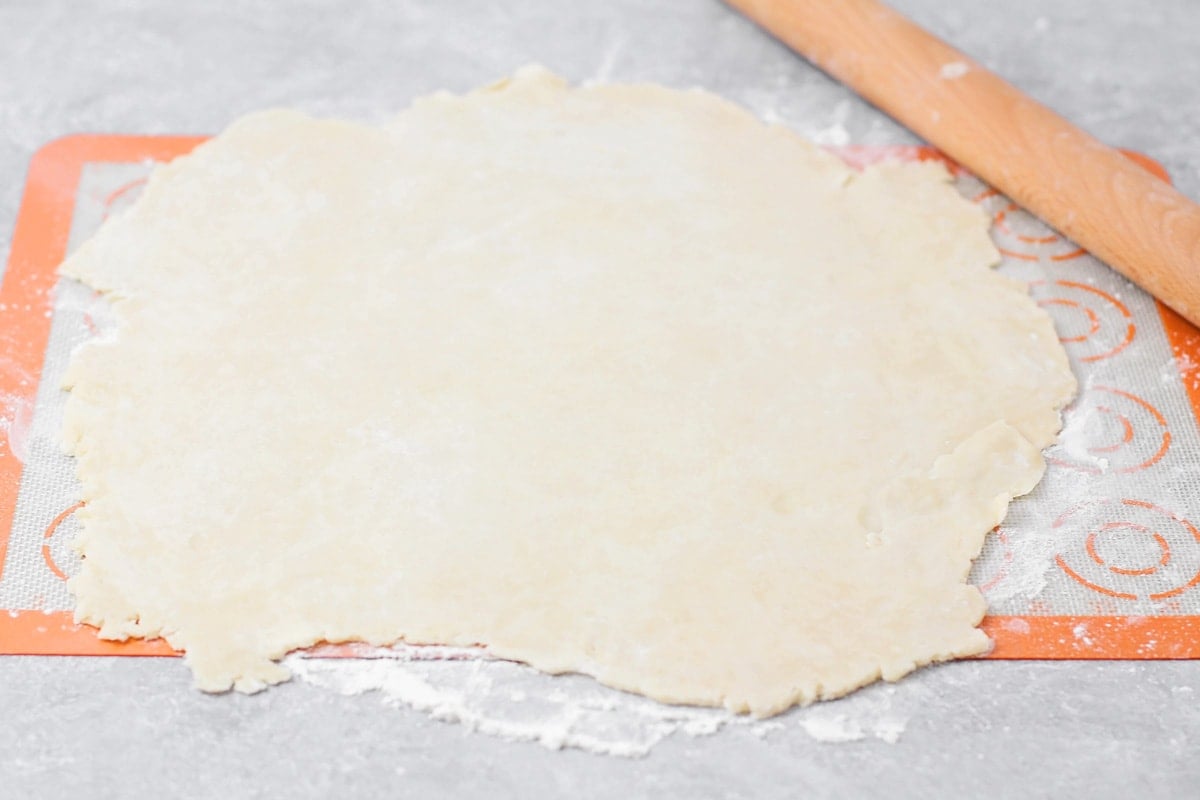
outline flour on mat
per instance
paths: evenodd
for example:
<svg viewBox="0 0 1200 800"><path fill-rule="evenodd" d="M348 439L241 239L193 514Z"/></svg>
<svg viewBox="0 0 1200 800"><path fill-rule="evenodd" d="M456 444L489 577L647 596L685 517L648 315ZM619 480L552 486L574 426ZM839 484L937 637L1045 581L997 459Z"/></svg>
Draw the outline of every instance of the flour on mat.
<svg viewBox="0 0 1200 800"><path fill-rule="evenodd" d="M994 586L983 591L985 598L993 605L1019 597L1029 599L1037 597L1047 585L1047 573L1053 565L1053 560L1059 546L1053 531L1039 531L1023 531L1020 538L1010 537L1010 546L1014 552L1014 556L1003 579Z"/></svg>
<svg viewBox="0 0 1200 800"><path fill-rule="evenodd" d="M33 405L25 398L10 394L0 394L0 435L6 437L10 451L17 460L23 463L27 460L29 433L33 418Z"/></svg>
<svg viewBox="0 0 1200 800"><path fill-rule="evenodd" d="M1066 417L1064 428L1060 433L1058 445L1066 455L1076 462L1096 468L1101 472L1107 472L1110 459L1093 454L1094 437L1090 436L1088 428L1093 424L1098 413L1093 409L1085 409L1080 412Z"/></svg>
<svg viewBox="0 0 1200 800"><path fill-rule="evenodd" d="M981 590L992 609L1015 598L1034 599L1046 589L1056 556L1062 548L1061 532L1047 521L1035 517L1035 521L1017 525L1006 524L1004 547L1012 556L1005 560L1001 577L986 583L978 582ZM1045 477L1046 485L1038 488L1038 498L1042 493L1056 497L1071 498L1071 505L1085 502L1093 497L1095 490L1089 474L1068 470L1054 470ZM1068 453L1072 450L1068 440L1072 433L1060 434L1059 447ZM1068 417L1067 428L1073 425Z"/></svg>

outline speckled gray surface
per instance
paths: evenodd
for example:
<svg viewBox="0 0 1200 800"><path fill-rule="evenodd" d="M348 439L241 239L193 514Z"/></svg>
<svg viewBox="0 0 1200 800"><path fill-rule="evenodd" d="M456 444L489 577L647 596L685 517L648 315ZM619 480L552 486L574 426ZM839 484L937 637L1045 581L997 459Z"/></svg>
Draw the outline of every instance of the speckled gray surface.
<svg viewBox="0 0 1200 800"><path fill-rule="evenodd" d="M287 685L257 696L207 697L189 689L189 676L178 660L28 658L0 657L0 797L135 797L154 791L189 797L459 796L464 797L703 797L990 796L1186 797L1200 784L1200 665L1193 663L957 663L923 671L896 686L896 702L910 711L901 741L819 744L793 724L764 740L730 730L711 738L669 740L643 760L631 761L498 740L381 704L371 696L342 697L304 685ZM293 106L316 113L378 120L432 88L466 89L538 60L574 79L652 80L675 86L702 85L815 136L866 143L911 142L909 135L714 0L622 0L608 3L510 2L206 3L7 1L0 10L0 249L6 256L28 157L47 140L73 132L215 132L241 112L269 105ZM1200 196L1200 4L1190 0L896 0L895 5L1112 144L1140 150L1164 162L1185 194Z"/></svg>

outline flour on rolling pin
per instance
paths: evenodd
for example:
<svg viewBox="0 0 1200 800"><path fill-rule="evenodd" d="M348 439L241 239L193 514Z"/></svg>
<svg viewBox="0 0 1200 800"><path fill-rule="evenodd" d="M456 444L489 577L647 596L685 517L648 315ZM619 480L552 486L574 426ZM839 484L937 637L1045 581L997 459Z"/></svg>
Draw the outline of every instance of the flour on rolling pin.
<svg viewBox="0 0 1200 800"><path fill-rule="evenodd" d="M938 73L941 78L945 80L952 80L960 78L967 74L970 70L969 66L966 62L960 61L951 61L942 65Z"/></svg>
<svg viewBox="0 0 1200 800"><path fill-rule="evenodd" d="M1196 324L1200 324L1200 284L1193 278L1200 258L1200 206L1061 117L877 0L845 0L836 4L818 0L726 0L785 43L969 169L1009 195Z"/></svg>

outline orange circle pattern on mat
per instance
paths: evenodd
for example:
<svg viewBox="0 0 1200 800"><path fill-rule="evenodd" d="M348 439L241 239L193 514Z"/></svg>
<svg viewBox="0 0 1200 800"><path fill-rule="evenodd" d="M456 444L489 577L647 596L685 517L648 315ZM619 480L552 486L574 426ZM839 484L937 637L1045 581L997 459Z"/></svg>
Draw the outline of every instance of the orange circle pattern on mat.
<svg viewBox="0 0 1200 800"><path fill-rule="evenodd" d="M141 177L128 182L120 186L104 197L102 218L106 220L112 215L132 205L148 182L148 177Z"/></svg>
<svg viewBox="0 0 1200 800"><path fill-rule="evenodd" d="M1086 255L1086 251L1047 226L994 189L988 188L972 197L972 201L978 204L991 215L993 222L993 233L999 250L1004 256L1023 261L1036 262L1044 260L1057 263L1071 260Z"/></svg>
<svg viewBox="0 0 1200 800"><path fill-rule="evenodd" d="M1051 526L1064 539L1054 563L1071 579L1093 591L1115 599L1160 601L1180 595L1200 582L1200 530L1186 518L1144 500L1126 498L1118 501L1100 500L1083 503L1063 513Z"/></svg>
<svg viewBox="0 0 1200 800"><path fill-rule="evenodd" d="M57 515L49 524L43 534L43 543L41 549L42 556L47 566L55 576L64 581L68 580L68 576L55 561L52 551L52 541L60 526L77 510L85 505L84 501L78 501Z"/></svg>
<svg viewBox="0 0 1200 800"><path fill-rule="evenodd" d="M989 538L994 537L999 543L1001 554L1001 563L994 573L988 578L977 584L980 591L986 595L990 591L1001 584L1008 576L1015 557L1015 553L1011 546L1007 530L1002 525L994 527L989 533Z"/></svg>
<svg viewBox="0 0 1200 800"><path fill-rule="evenodd" d="M1071 355L1086 364L1110 358L1122 352L1135 340L1136 328L1131 312L1118 298L1093 286L1076 281L1058 280L1036 280L1029 283L1030 290L1039 305L1048 311L1054 319L1060 340Z"/></svg>

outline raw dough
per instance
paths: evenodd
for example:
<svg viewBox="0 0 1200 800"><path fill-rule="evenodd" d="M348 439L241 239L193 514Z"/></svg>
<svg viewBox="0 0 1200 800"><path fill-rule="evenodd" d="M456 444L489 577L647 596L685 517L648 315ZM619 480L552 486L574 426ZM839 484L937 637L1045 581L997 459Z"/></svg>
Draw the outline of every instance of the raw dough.
<svg viewBox="0 0 1200 800"><path fill-rule="evenodd" d="M989 270L997 260L983 212L959 197L939 163L877 165L858 175L834 157L710 94L644 85L571 89L545 70L534 68L468 96L431 95L385 127L313 119L286 110L252 114L191 154L157 170L137 206L108 224L61 268L113 300L119 335L81 348L71 361L65 437L85 492L76 616L110 638L164 636L185 654L202 690L254 690L289 677L275 658L321 640L474 644L553 673L574 671L669 702L715 705L766 715L941 660L986 651L981 595L963 581L987 531L1001 520L1010 499L1033 488L1075 383L1049 320L1020 285Z"/></svg>

